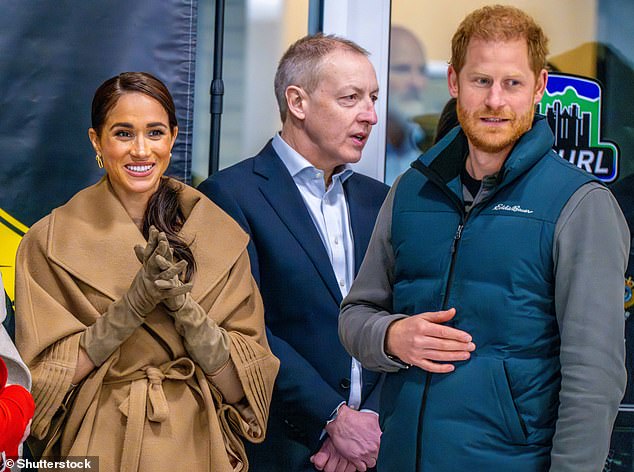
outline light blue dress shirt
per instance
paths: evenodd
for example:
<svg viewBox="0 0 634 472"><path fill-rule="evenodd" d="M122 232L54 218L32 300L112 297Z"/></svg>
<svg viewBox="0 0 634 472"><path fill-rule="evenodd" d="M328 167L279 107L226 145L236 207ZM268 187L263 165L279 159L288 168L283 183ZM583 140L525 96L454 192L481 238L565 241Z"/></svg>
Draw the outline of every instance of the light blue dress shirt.
<svg viewBox="0 0 634 472"><path fill-rule="evenodd" d="M354 279L354 245L348 207L342 183L354 173L348 165L342 166L332 177L331 184L326 188L323 171L315 167L285 142L278 133L273 137L272 146L290 173L306 205L307 209L324 245L343 297L347 295ZM355 359L351 357L351 383L349 399L347 403L350 408L359 409L361 402L362 371L360 363Z"/></svg>

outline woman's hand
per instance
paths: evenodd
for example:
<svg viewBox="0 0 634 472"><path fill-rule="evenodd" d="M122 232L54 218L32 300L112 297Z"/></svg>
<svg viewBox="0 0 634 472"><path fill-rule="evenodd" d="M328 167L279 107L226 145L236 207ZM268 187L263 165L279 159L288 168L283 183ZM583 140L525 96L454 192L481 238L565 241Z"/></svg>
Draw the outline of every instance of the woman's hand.
<svg viewBox="0 0 634 472"><path fill-rule="evenodd" d="M149 232L148 242L144 249L141 245L134 246L135 253L142 266L132 283L128 293L129 302L139 315L144 316L155 308L161 301L165 301L177 309L184 303L184 295L191 290L191 284L182 284L177 276L188 266L186 261L173 262L172 252L165 234L152 226Z"/></svg>
<svg viewBox="0 0 634 472"><path fill-rule="evenodd" d="M184 272L187 267L187 262L183 260L175 263L173 256L173 250L170 246L165 233L157 231L155 227L151 225L149 238L147 248L142 248L139 244L135 248L135 252L139 260L155 278L155 284L158 288L166 293L173 293L173 289L179 289L182 293L172 296L162 298L162 302L170 312L174 312L180 309L185 302L185 295L192 289L192 283L185 284L179 279L180 274ZM154 246L153 252L149 251Z"/></svg>
<svg viewBox="0 0 634 472"><path fill-rule="evenodd" d="M225 330L219 327L193 299L190 294L193 283L184 284L178 276L187 268L187 261L181 261L174 263L173 252L164 233L159 233L152 226L146 249L139 246L135 247L135 253L143 265L142 269L153 278L152 289L158 291L157 295L175 321L175 327L178 333L184 337L184 343L187 350L192 357L202 368L205 373L212 374L225 365L229 359L229 350L230 340ZM144 290L151 291L145 285Z"/></svg>
<svg viewBox="0 0 634 472"><path fill-rule="evenodd" d="M181 284L177 275L186 267L186 263L169 263L165 256L171 257L170 249L165 235L158 232L155 228L151 228L146 248L139 246L135 247L135 253L142 264L126 293L122 298L110 304L106 312L82 333L80 344L93 366L100 366L144 321L146 316L164 299L177 299L191 290L191 284ZM82 363L78 359L78 377L83 378L90 370L90 363Z"/></svg>
<svg viewBox="0 0 634 472"><path fill-rule="evenodd" d="M156 286L167 293L174 293L177 288L180 293L176 295L163 298L162 302L170 313L178 311L185 304L187 295L191 290L193 286L192 282L185 284L180 280L179 275L187 268L187 261L180 261L175 264L171 263L162 257L158 262L164 269L159 276L155 283Z"/></svg>
<svg viewBox="0 0 634 472"><path fill-rule="evenodd" d="M143 266L148 274L152 278L156 278L162 270L157 263L156 258L158 255L166 258L172 258L168 240L164 232L160 232L153 226L151 226L149 230L148 241L145 247L141 245L136 245L134 249L136 257Z"/></svg>

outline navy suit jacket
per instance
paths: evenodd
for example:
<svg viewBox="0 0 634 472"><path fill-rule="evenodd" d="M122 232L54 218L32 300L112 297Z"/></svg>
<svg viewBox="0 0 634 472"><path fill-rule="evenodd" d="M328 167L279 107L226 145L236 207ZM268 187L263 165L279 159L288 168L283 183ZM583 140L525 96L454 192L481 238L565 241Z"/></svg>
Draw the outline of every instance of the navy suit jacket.
<svg viewBox="0 0 634 472"><path fill-rule="evenodd" d="M351 359L340 343L337 330L339 309L342 298L327 252L293 179L269 142L259 154L213 175L198 188L235 219L250 236L249 253L253 275L259 286L264 303L268 338L272 350L281 362L273 396L266 444L271 435L282 434L294 441L302 443L313 453L318 449L320 434L334 408L349 397ZM385 184L356 173L344 182L354 241L356 274L364 256L378 212L388 190ZM378 374L363 369L362 408L378 409ZM270 427L275 422L282 424L281 428ZM284 454L284 451L269 451L270 454ZM253 462L253 469L260 470L258 463Z"/></svg>

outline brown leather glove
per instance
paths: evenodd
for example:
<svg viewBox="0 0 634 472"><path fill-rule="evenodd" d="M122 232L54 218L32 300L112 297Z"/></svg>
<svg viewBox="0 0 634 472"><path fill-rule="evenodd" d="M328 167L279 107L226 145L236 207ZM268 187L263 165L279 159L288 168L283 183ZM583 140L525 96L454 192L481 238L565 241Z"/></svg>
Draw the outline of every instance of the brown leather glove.
<svg viewBox="0 0 634 472"><path fill-rule="evenodd" d="M107 311L82 333L80 340L80 345L86 352L88 356L95 366L100 366L144 321L144 317L140 315L130 307L126 297L125 296L109 305Z"/></svg>
<svg viewBox="0 0 634 472"><path fill-rule="evenodd" d="M230 341L228 333L216 323L213 319L209 318L203 308L187 293L183 305L176 311L170 312L175 320L175 327L177 331L184 339L184 345L193 360L197 362L205 373L210 375L216 372L228 362L230 354Z"/></svg>
<svg viewBox="0 0 634 472"><path fill-rule="evenodd" d="M160 241L159 234L155 229L150 233L146 247L142 248L143 258L143 264L137 273L125 295L120 299L114 302L108 307L107 311L82 333L80 344L84 349L93 363L97 366L101 365L144 321L146 315L154 309L163 299L182 295L192 289L190 285L172 285L166 286L155 283L160 280L172 279L177 271L182 270L182 265L171 264L167 270L162 270L160 259L165 251L169 252L169 245L165 242Z"/></svg>
<svg viewBox="0 0 634 472"><path fill-rule="evenodd" d="M161 271L156 282L156 286L164 290L175 288L183 285L190 288L189 290L183 289L183 293L172 297L163 298L162 302L169 312L174 312L179 310L185 302L185 294L191 290L193 283L183 284L179 276L187 267L187 261L182 260L174 264L173 250L169 245L164 233L159 233L159 251L157 248L157 254L154 260ZM137 258L141 259L141 251L138 246L134 249L137 253ZM163 240L167 246L162 245ZM166 246L168 250L163 250Z"/></svg>

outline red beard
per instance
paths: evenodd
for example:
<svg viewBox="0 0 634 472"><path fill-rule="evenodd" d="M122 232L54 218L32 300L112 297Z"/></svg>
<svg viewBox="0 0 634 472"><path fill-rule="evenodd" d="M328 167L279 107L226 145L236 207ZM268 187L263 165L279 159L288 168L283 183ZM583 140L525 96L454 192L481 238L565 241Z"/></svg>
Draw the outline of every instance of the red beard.
<svg viewBox="0 0 634 472"><path fill-rule="evenodd" d="M531 128L534 112L532 108L525 113L519 116L512 112L497 112L486 109L482 109L472 113L467 112L461 105L460 100L458 100L457 107L457 113L460 124L470 142L475 148L488 153L498 153L514 145L517 140ZM498 126L487 126L479 117L498 118L509 120L505 123Z"/></svg>

